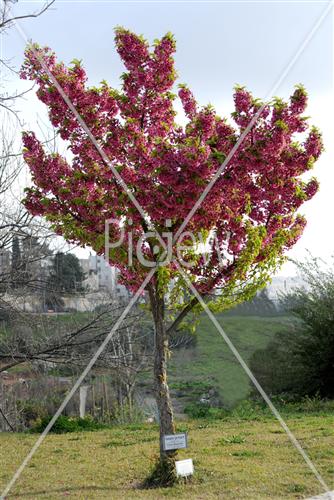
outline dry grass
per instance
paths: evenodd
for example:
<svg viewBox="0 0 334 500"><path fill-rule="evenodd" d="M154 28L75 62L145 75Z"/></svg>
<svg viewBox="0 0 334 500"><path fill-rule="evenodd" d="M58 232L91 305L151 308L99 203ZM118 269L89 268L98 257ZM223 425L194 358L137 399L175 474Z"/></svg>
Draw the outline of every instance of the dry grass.
<svg viewBox="0 0 334 500"><path fill-rule="evenodd" d="M166 497L182 499L208 499L213 498L232 499L283 499L302 498L321 493L321 487L274 420L251 421L235 420L204 422L199 420L179 424L179 430L189 430L189 448L180 452L180 458L193 457L196 474L188 484L180 484L175 487L157 490L142 490L140 485L153 465L157 448L157 428L151 425L117 427L103 431L61 435L49 435L22 475L9 498L36 499L44 498L51 499L69 498L90 499L158 499ZM334 454L334 416L307 416L289 419L289 424L329 485L333 490ZM0 480L3 487L8 481L37 438L33 435L0 434L1 454Z"/></svg>

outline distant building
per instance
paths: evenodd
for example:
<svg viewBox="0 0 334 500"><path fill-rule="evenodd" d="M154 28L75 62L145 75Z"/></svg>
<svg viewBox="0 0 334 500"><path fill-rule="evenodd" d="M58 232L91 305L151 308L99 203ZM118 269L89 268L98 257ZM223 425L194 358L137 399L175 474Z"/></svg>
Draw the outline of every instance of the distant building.
<svg viewBox="0 0 334 500"><path fill-rule="evenodd" d="M90 265L90 260L89 258L87 259L80 259L80 264L82 269L85 276L85 278L83 282L83 287L88 291L95 291L99 290L99 282L97 272L96 270L91 268Z"/></svg>
<svg viewBox="0 0 334 500"><path fill-rule="evenodd" d="M91 255L86 259L80 259L81 265L86 276L86 284L90 290L104 290L108 292L112 295L120 299L124 299L128 298L129 294L125 286L118 283L118 270L107 263L103 256L95 255Z"/></svg>
<svg viewBox="0 0 334 500"><path fill-rule="evenodd" d="M98 280L98 285L99 289L106 289L111 293L115 291L116 283L116 269L110 266L102 256L96 255L90 255L88 261L89 259L89 269L93 271L97 274Z"/></svg>
<svg viewBox="0 0 334 500"><path fill-rule="evenodd" d="M276 305L279 301L280 297L286 293L291 293L294 289L304 287L306 286L305 282L298 276L290 277L284 277L277 276L272 279L272 282L268 284L267 289L269 299L273 301Z"/></svg>

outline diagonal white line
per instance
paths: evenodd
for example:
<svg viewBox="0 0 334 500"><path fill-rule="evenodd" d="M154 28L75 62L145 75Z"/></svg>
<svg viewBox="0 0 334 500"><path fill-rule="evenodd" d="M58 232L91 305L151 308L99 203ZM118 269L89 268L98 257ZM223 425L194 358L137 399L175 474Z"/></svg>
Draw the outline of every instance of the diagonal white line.
<svg viewBox="0 0 334 500"><path fill-rule="evenodd" d="M306 48L320 27L322 23L329 13L329 12L332 7L334 13L334 0L330 0L325 2L327 6L318 19L290 61L284 69L272 87L267 94L262 105L253 117L239 138L237 142L233 147L219 168L214 176L207 185L202 193L191 209L179 228L173 236L173 243L175 243L201 204L227 166L230 161L241 145L259 118L264 109L267 104L267 102L274 94L283 82Z"/></svg>
<svg viewBox="0 0 334 500"><path fill-rule="evenodd" d="M334 500L334 489L333 491L325 492L327 493L318 496L312 497L311 497L305 500Z"/></svg>
<svg viewBox="0 0 334 500"><path fill-rule="evenodd" d="M79 113L61 86L48 67L43 56L40 55L29 40L18 21L13 20L15 27L27 45L29 44L35 56L40 63L43 69L54 85L64 101L73 114L80 125L85 132L103 160L109 167L125 192L126 192L132 202L145 221L147 219L147 215L144 210L138 202L132 192L126 184L123 179L106 154L90 130L85 121Z"/></svg>
<svg viewBox="0 0 334 500"><path fill-rule="evenodd" d="M284 80L305 49L312 38L324 20L333 4L333 0L329 0L326 8L319 18L290 62L283 71L281 75L267 95L264 103L259 109L242 134L214 176L206 187L173 237L173 241L176 241L213 186L256 122L261 114L266 105L266 101L271 97ZM105 162L111 169L113 173L145 221L147 215L130 190L118 172L114 167L85 122L48 67L44 60L31 45L32 49L42 66L44 70L52 81L65 102L76 118ZM18 22L14 21L15 26L26 43L30 43L28 39ZM155 231L160 243L166 250L166 246L159 233Z"/></svg>
<svg viewBox="0 0 334 500"><path fill-rule="evenodd" d="M17 480L28 463L43 441L63 410L86 376L110 340L113 334L125 317L153 275L157 267L156 265L147 276L142 285L110 332L96 352L69 393L64 400L47 426L6 487L0 499L5 497ZM148 217L118 172L114 167L85 122L46 64L43 57L31 46L35 56L39 61L42 67L77 120L99 153L103 160L110 168L124 190L145 221ZM17 30L25 42L29 43L28 39L18 21L14 19L13 22ZM159 234L156 232L159 240L164 244Z"/></svg>
<svg viewBox="0 0 334 500"><path fill-rule="evenodd" d="M113 166L77 111L57 81L53 76L44 62L40 60L41 64L62 97L75 116L82 127L85 131L100 154L102 158L111 169L125 191L144 219L146 219L146 215L137 201L117 171ZM268 401L264 398L276 417L288 434L289 437L313 472L319 481L326 490L328 489L326 484L288 427L267 396ZM270 94L272 94L281 83L297 60L317 30L328 13L332 2L329 2L327 7L305 40L300 48L275 85ZM236 147L231 156L227 158L192 209L174 237L179 236L186 225L214 184L222 171L237 149ZM225 340L255 385L255 381L258 383L241 357L211 312L207 308L207 312ZM15 482L30 459L41 443L26 457L26 463L24 462L18 470L9 484L9 490ZM262 112L264 105L253 118L254 123L250 122L236 145L239 146L246 136ZM184 276L190 287L196 295L197 291L180 268L179 269ZM22 37L28 42L27 38L17 22L15 24ZM204 309L207 307L198 293L198 299ZM262 396L266 395L260 385L261 390L260 392ZM153 275L155 268L153 268L148 276ZM39 54L36 55L40 59ZM41 441L44 440L45 435ZM236 356L239 355L240 359Z"/></svg>
<svg viewBox="0 0 334 500"><path fill-rule="evenodd" d="M44 430L35 443L1 494L0 500L4 500L6 496L19 478L24 469L40 446L60 415L91 369L113 336L118 327L120 326L135 303L136 302L155 272L156 268L152 268L146 277L142 284L112 328L75 383Z"/></svg>
<svg viewBox="0 0 334 500"><path fill-rule="evenodd" d="M65 102L93 144L103 160L107 164L122 187L145 221L147 215L138 202L131 191L126 184L119 173L101 147L84 120L78 112L71 101L49 69L44 60L31 44L31 48L37 58L50 79ZM16 22L16 27L27 43L29 42L19 24Z"/></svg>
<svg viewBox="0 0 334 500"><path fill-rule="evenodd" d="M41 65L43 69L50 79L66 104L71 111L82 128L85 132L105 163L109 166L113 174L125 192L144 220L147 222L147 214L141 206L134 195L108 157L94 136L84 120L70 99L48 67L43 56L38 53L26 35L19 22L14 19L13 24L26 44L30 45L31 49ZM166 248L165 244L159 232L155 231L157 238L162 246ZM147 225L152 226L152 222ZM7 10L11 12L11 9Z"/></svg>
<svg viewBox="0 0 334 500"><path fill-rule="evenodd" d="M302 54L328 14L331 8L333 8L333 0L330 0L322 13L291 60L285 68L265 98L264 102L247 126L234 146L229 153L226 158L204 190L186 217L175 235L176 240L180 235L211 189L215 183L243 142L248 134L251 130L260 116L266 105L268 100L273 96Z"/></svg>
<svg viewBox="0 0 334 500"><path fill-rule="evenodd" d="M286 433L294 446L301 455L306 463L326 492L329 492L329 488L321 475L311 460L278 411L267 394L262 387L230 339L204 301L202 297L191 282L186 274L177 261L174 262L179 271L182 275L189 288L200 304L228 346L247 375L267 404L274 416L275 416Z"/></svg>

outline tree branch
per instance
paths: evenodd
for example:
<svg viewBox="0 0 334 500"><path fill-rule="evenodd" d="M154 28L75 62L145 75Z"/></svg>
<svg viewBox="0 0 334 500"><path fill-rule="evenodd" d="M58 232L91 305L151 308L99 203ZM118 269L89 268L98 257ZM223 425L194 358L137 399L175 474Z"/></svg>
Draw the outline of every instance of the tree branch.
<svg viewBox="0 0 334 500"><path fill-rule="evenodd" d="M40 16L47 10L48 10L55 1L56 0L52 0L49 2L47 2L45 6L38 12L19 16L15 16L7 19L3 19L0 23L0 29L2 29L9 25L13 22L24 19L31 18L36 18Z"/></svg>
<svg viewBox="0 0 334 500"><path fill-rule="evenodd" d="M187 304L174 321L167 329L166 331L169 336L173 331L175 331L178 326L182 321L185 317L193 308L198 302L198 301L197 297L193 297L189 303Z"/></svg>

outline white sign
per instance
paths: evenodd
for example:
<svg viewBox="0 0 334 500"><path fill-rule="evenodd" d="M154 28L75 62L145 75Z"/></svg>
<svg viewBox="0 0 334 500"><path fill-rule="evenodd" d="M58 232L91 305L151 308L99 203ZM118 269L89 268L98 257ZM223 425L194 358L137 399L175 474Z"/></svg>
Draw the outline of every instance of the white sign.
<svg viewBox="0 0 334 500"><path fill-rule="evenodd" d="M165 451L179 449L183 448L187 448L187 434L185 433L179 433L181 434L164 435L163 438L163 447Z"/></svg>
<svg viewBox="0 0 334 500"><path fill-rule="evenodd" d="M194 471L194 468L192 459L184 459L186 460L175 461L176 470L177 476L187 477L188 476L193 475Z"/></svg>

